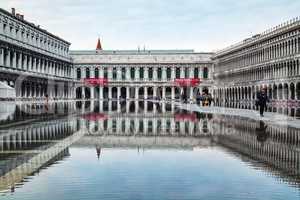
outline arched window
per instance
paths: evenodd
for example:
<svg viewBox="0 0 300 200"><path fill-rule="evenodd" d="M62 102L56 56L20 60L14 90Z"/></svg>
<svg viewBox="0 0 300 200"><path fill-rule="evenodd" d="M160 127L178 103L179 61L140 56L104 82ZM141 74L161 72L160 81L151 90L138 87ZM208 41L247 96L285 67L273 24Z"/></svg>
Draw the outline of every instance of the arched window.
<svg viewBox="0 0 300 200"><path fill-rule="evenodd" d="M108 70L105 66L104 71L104 78L107 79L108 77Z"/></svg>
<svg viewBox="0 0 300 200"><path fill-rule="evenodd" d="M194 68L194 78L198 78L199 76L199 72L198 68Z"/></svg>
<svg viewBox="0 0 300 200"><path fill-rule="evenodd" d="M121 70L122 78L122 80L125 80L126 78L126 68L123 67Z"/></svg>
<svg viewBox="0 0 300 200"><path fill-rule="evenodd" d="M90 78L90 72L89 68L86 68L86 78Z"/></svg>
<svg viewBox="0 0 300 200"><path fill-rule="evenodd" d="M149 68L148 73L148 77L151 81L153 78L153 68Z"/></svg>
<svg viewBox="0 0 300 200"><path fill-rule="evenodd" d="M142 66L139 71L139 77L140 79L144 79L144 70Z"/></svg>
<svg viewBox="0 0 300 200"><path fill-rule="evenodd" d="M77 68L77 79L81 79L81 69L79 68Z"/></svg>
<svg viewBox="0 0 300 200"><path fill-rule="evenodd" d="M161 80L162 78L162 69L159 67L157 72L158 80Z"/></svg>
<svg viewBox="0 0 300 200"><path fill-rule="evenodd" d="M186 67L184 73L185 71L185 78L189 78L189 69L187 68Z"/></svg>
<svg viewBox="0 0 300 200"><path fill-rule="evenodd" d="M130 75L132 80L136 79L135 78L135 68L132 67L130 70L130 74L132 75Z"/></svg>
<svg viewBox="0 0 300 200"><path fill-rule="evenodd" d="M204 67L203 72L203 78L206 79L208 78L208 74L209 72L207 67Z"/></svg>
<svg viewBox="0 0 300 200"><path fill-rule="evenodd" d="M180 78L180 68L176 68L176 78Z"/></svg>
<svg viewBox="0 0 300 200"><path fill-rule="evenodd" d="M99 78L99 69L97 68L95 68L95 78Z"/></svg>
<svg viewBox="0 0 300 200"><path fill-rule="evenodd" d="M171 68L167 68L167 73L166 71L167 75L167 78L168 80L171 79Z"/></svg>
<svg viewBox="0 0 300 200"><path fill-rule="evenodd" d="M116 80L117 78L117 67L116 69L114 66L112 74L113 72L112 76L113 74L113 80Z"/></svg>

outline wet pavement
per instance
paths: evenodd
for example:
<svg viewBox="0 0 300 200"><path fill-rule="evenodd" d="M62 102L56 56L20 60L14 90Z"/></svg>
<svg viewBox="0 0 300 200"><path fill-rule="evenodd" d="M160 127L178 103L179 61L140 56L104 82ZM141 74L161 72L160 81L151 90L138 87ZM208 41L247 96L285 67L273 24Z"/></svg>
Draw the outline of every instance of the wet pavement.
<svg viewBox="0 0 300 200"><path fill-rule="evenodd" d="M10 104L0 111L0 199L135 199L277 199L291 200L300 198L300 130L295 119L285 118L285 123L277 123L284 121L284 116L275 116L268 112L262 120L255 112L213 108L205 108L192 105L145 102L141 101L123 102L112 101L104 102L70 102L65 102L45 104L41 103L33 104Z"/></svg>

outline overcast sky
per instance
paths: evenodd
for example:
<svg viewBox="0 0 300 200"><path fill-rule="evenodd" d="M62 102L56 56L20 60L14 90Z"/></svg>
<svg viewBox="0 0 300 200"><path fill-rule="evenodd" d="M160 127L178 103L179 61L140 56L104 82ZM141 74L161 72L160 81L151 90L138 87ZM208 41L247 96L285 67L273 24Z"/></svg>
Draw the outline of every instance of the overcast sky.
<svg viewBox="0 0 300 200"><path fill-rule="evenodd" d="M104 49L136 49L140 45L142 49L145 44L147 49L194 49L197 51L212 51L220 49L288 20L300 15L300 0L0 0L0 7L10 11L10 7L15 7L18 12L25 15L25 19L39 25L43 28L71 42L71 49L95 49L97 38L100 34Z"/></svg>

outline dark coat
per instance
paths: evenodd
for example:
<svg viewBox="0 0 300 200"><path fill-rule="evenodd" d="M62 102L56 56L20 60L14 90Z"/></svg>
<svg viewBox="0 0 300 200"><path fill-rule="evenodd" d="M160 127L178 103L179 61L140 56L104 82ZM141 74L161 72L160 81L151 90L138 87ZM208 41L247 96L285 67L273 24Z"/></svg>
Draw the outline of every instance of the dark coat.
<svg viewBox="0 0 300 200"><path fill-rule="evenodd" d="M269 102L269 99L266 93L260 92L258 92L257 97L257 104L260 106L266 106L267 102Z"/></svg>

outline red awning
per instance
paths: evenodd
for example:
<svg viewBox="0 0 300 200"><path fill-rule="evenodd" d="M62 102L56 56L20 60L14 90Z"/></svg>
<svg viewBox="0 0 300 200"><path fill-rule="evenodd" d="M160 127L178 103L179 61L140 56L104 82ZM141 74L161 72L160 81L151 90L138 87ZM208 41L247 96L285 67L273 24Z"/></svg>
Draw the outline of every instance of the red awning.
<svg viewBox="0 0 300 200"><path fill-rule="evenodd" d="M82 115L82 119L83 118L90 121L97 121L104 120L108 119L108 116L102 113L90 113Z"/></svg>
<svg viewBox="0 0 300 200"><path fill-rule="evenodd" d="M104 78L87 78L85 79L84 80L84 84L96 86L97 85L104 86L102 85L107 85L108 83L108 79Z"/></svg>
<svg viewBox="0 0 300 200"><path fill-rule="evenodd" d="M191 86L195 86L199 85L201 81L199 80L201 79L195 78L183 78L181 79L175 79L175 81L174 81L176 85L181 86L186 86L184 87Z"/></svg>
<svg viewBox="0 0 300 200"><path fill-rule="evenodd" d="M195 113L177 113L179 114L175 114L174 119L175 117L175 121L188 121L195 122L197 121L197 117Z"/></svg>

